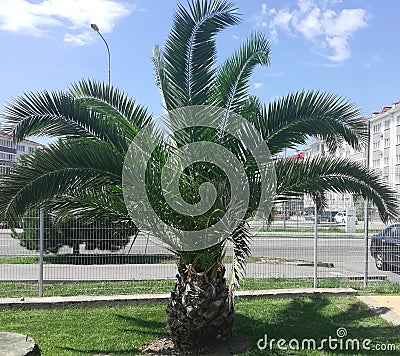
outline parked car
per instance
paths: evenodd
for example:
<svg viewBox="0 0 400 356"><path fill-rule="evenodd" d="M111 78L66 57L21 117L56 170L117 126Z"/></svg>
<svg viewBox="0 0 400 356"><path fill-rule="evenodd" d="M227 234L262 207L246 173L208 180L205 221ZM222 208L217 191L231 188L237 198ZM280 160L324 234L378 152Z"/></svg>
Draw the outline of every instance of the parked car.
<svg viewBox="0 0 400 356"><path fill-rule="evenodd" d="M335 217L337 213L337 211L323 211L319 217L319 221L324 222L333 222L335 221Z"/></svg>
<svg viewBox="0 0 400 356"><path fill-rule="evenodd" d="M346 221L346 212L337 212L337 213L334 217L334 221L337 223L343 223L343 225ZM355 218L355 223L358 224L358 219L356 215Z"/></svg>
<svg viewBox="0 0 400 356"><path fill-rule="evenodd" d="M318 222L334 222L334 218L337 211L323 211L322 213L317 215ZM314 213L312 212L307 212L304 216L305 220L309 220L313 221L314 219Z"/></svg>
<svg viewBox="0 0 400 356"><path fill-rule="evenodd" d="M375 264L377 269L385 271L400 267L400 224L396 223L389 226L385 228L378 233L372 235L371 239L370 250L371 255L375 260Z"/></svg>
<svg viewBox="0 0 400 356"><path fill-rule="evenodd" d="M276 219L280 219L284 220L282 219L288 220L290 217L288 213L284 214L284 213L280 211L276 211L274 212L273 213L273 218Z"/></svg>
<svg viewBox="0 0 400 356"><path fill-rule="evenodd" d="M308 213L307 211L304 215L305 220L314 220L314 213L310 211Z"/></svg>

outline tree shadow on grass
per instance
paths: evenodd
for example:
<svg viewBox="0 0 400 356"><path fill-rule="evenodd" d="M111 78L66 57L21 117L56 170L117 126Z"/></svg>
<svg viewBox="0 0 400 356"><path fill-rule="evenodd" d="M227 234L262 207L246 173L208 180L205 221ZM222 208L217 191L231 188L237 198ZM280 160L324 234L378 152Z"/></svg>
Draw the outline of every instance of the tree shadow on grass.
<svg viewBox="0 0 400 356"><path fill-rule="evenodd" d="M161 322L149 320L142 319L126 315L115 313L114 315L124 323L124 325L130 325L120 330L128 332L145 334L148 335L152 335L156 337L164 337L167 335L166 331L166 322ZM160 332L160 330L164 330L164 332Z"/></svg>
<svg viewBox="0 0 400 356"><path fill-rule="evenodd" d="M397 351L380 351L385 355L399 355L400 345L399 328L391 325L382 320L376 319L376 315L364 304L353 298L349 301L344 299L336 298L334 303L329 297L305 297L285 300L280 299L272 300L260 300L253 304L238 303L235 325L236 329L252 337L254 348L244 355L322 355L377 355L376 344L396 344ZM290 340L294 339L298 340L301 348L302 340L307 339L315 339L317 347L321 345L322 339L330 338L339 340L331 342L333 346L337 345L337 349L331 349L327 341L323 346L323 350L319 351L291 350L282 350L278 348L276 340L273 344L272 350L269 344L271 340L285 339L287 348ZM260 351L257 347L257 341L266 337L268 342L265 349ZM362 342L366 339L371 339L370 350L362 348ZM361 347L357 351L357 345L350 342L345 346L348 339L358 339ZM346 332L347 336L339 338L336 333ZM343 339L343 346L340 345L339 339ZM264 341L259 344L264 347Z"/></svg>
<svg viewBox="0 0 400 356"><path fill-rule="evenodd" d="M120 329L119 330L118 334L127 334L123 337L130 340L139 340L144 344L139 346L136 344L139 348L135 347L127 348L115 346L103 349L97 349L94 347L91 349L87 349L76 347L60 347L60 349L73 352L77 354L82 354L107 356L111 355L128 356L136 355L141 353L140 347L147 343L152 341L152 340L166 336L166 330L165 332L166 323L154 320L146 319L146 316L139 318L126 314L115 312L114 317L118 322L116 328Z"/></svg>
<svg viewBox="0 0 400 356"><path fill-rule="evenodd" d="M55 255L46 255L44 258L45 263L56 264L86 265L96 265L119 264L149 264L172 263L176 262L176 256L169 254L150 254L146 255L140 254L135 255L133 254L81 254L77 255L69 254L57 254Z"/></svg>

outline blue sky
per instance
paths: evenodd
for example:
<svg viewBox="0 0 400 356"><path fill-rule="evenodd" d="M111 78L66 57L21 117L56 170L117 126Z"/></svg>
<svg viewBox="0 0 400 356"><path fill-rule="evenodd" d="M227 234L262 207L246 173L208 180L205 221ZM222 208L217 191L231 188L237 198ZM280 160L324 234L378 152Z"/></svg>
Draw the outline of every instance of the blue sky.
<svg viewBox="0 0 400 356"><path fill-rule="evenodd" d="M360 106L366 116L400 99L398 85L399 75L398 64L400 56L397 40L397 27L400 1L394 0L241 0L236 2L242 17L242 23L220 34L217 39L219 60L223 59L241 44L252 31L263 31L269 36L271 43L271 63L269 67L258 68L251 79L251 91L267 102L294 91L305 89L316 89L337 93ZM1 73L0 106L26 91L51 90L63 90L84 77L107 81L107 54L105 45L97 34L90 29L90 23L96 23L109 44L111 51L111 82L141 103L149 107L156 116L162 114L161 100L155 85L151 59L154 44L164 45L178 1L166 0L131 1L109 0L0 0L0 41L1 45L0 68Z"/></svg>

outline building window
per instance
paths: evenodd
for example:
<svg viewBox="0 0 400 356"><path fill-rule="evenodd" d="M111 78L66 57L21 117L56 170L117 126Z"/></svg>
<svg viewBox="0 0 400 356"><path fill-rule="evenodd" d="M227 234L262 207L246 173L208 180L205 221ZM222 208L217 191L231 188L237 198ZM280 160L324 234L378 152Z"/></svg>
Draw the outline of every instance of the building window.
<svg viewBox="0 0 400 356"><path fill-rule="evenodd" d="M11 140L2 138L1 140L0 138L0 146L6 147L13 148L13 144Z"/></svg>
<svg viewBox="0 0 400 356"><path fill-rule="evenodd" d="M385 124L385 129L389 129L390 127L390 119L388 120L386 120L384 124Z"/></svg>
<svg viewBox="0 0 400 356"><path fill-rule="evenodd" d="M396 157L396 164L400 164L400 154L397 154Z"/></svg>
<svg viewBox="0 0 400 356"><path fill-rule="evenodd" d="M11 162L15 162L16 160L16 158L14 154L12 154L0 152L0 160L3 160Z"/></svg>
<svg viewBox="0 0 400 356"><path fill-rule="evenodd" d="M33 154L35 150L34 148L30 147L28 147L28 152L31 154Z"/></svg>
<svg viewBox="0 0 400 356"><path fill-rule="evenodd" d="M400 135L398 135L396 136L397 144L400 144Z"/></svg>
<svg viewBox="0 0 400 356"><path fill-rule="evenodd" d="M8 166L0 166L0 173L1 175L8 174L10 171L10 167Z"/></svg>
<svg viewBox="0 0 400 356"><path fill-rule="evenodd" d="M389 157L385 157L384 160L384 165L387 166L389 165Z"/></svg>
<svg viewBox="0 0 400 356"><path fill-rule="evenodd" d="M390 146L390 138L386 138L384 141L384 147L386 148Z"/></svg>
<svg viewBox="0 0 400 356"><path fill-rule="evenodd" d="M400 125L400 115L398 116L397 117L397 125Z"/></svg>
<svg viewBox="0 0 400 356"><path fill-rule="evenodd" d="M379 168L380 166L380 159L376 159L378 160L373 160L373 168Z"/></svg>
<svg viewBox="0 0 400 356"><path fill-rule="evenodd" d="M311 149L311 154L314 154L318 152L319 150L320 152L320 145L318 144L316 145L314 145Z"/></svg>
<svg viewBox="0 0 400 356"><path fill-rule="evenodd" d="M378 133L381 132L381 123L377 124L373 126L373 131L374 133Z"/></svg>
<svg viewBox="0 0 400 356"><path fill-rule="evenodd" d="M380 149L380 141L376 142L374 142L373 145L373 150L375 151Z"/></svg>

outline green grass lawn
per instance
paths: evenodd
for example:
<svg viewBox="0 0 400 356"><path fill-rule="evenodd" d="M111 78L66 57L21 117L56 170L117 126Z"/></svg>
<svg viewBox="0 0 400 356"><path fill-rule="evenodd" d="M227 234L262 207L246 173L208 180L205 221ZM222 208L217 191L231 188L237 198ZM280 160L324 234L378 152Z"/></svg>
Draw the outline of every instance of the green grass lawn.
<svg viewBox="0 0 400 356"><path fill-rule="evenodd" d="M93 308L73 308L50 310L34 310L4 311L0 312L0 331L11 331L29 335L35 339L42 349L42 356L103 355L123 356L139 355L141 347L152 340L166 336L165 326L166 322L165 305L150 305L148 306L136 306ZM271 352L267 350L261 351L257 349L257 341L267 335L268 339L272 338L289 340L293 338L300 340L312 338L318 342L330 336L336 339L336 329L345 327L349 338L362 340L368 338L372 340L371 346L375 348L378 343L393 343L400 350L399 330L374 314L369 308L353 297L329 297L315 298L303 297L294 299L272 299L236 300L236 310L235 329L249 337L253 346L251 350L243 355L377 355L376 350L344 351L331 351L327 348L322 351L291 350L283 351L276 349ZM399 353L387 351L383 355L395 355Z"/></svg>
<svg viewBox="0 0 400 356"><path fill-rule="evenodd" d="M173 288L174 280L155 280L151 281L113 282L90 282L64 283L44 284L44 296L60 296L93 295L130 294L153 293L169 293ZM319 287L326 288L336 288L345 287L357 289L361 294L400 294L400 285L387 281L380 281L370 282L367 288L363 288L363 282L345 279L335 278L319 280ZM287 288L311 288L313 285L313 279L298 279L272 278L256 279L249 278L241 280L241 285L239 289L244 290L278 289ZM30 283L1 282L0 285L0 297L15 297L38 296L38 285Z"/></svg>
<svg viewBox="0 0 400 356"><path fill-rule="evenodd" d="M160 254L144 255L109 254L81 254L77 255L67 254L45 254L43 258L44 264L61 264L84 265L96 265L119 264L148 264L171 263L175 263L177 258L173 255ZM0 264L39 264L39 256L0 256Z"/></svg>

